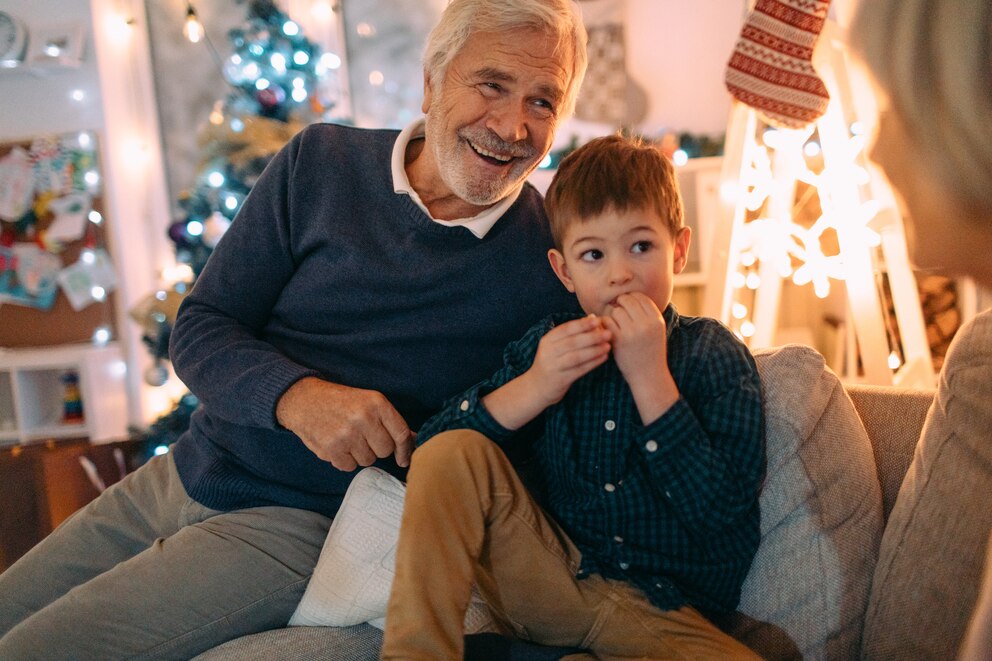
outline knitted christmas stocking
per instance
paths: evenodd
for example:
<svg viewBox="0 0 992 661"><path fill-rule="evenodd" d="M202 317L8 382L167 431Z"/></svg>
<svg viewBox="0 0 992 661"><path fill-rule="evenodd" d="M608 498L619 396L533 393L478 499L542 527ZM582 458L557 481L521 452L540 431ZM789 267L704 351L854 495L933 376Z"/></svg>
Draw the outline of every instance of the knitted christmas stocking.
<svg viewBox="0 0 992 661"><path fill-rule="evenodd" d="M734 98L755 108L761 117L769 124L783 128L802 128L824 114L830 96L812 65L813 48L825 21L830 0L758 0L748 15L726 71L725 84Z"/></svg>

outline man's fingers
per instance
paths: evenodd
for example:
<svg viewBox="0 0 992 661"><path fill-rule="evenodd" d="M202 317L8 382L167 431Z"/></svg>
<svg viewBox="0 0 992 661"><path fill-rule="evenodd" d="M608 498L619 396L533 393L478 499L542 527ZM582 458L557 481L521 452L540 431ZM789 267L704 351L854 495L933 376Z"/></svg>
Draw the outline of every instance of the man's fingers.
<svg viewBox="0 0 992 661"><path fill-rule="evenodd" d="M411 432L406 439L397 443L395 453L395 460L398 466L403 467L409 466L410 460L414 447L415 434Z"/></svg>
<svg viewBox="0 0 992 661"><path fill-rule="evenodd" d="M351 446L349 450L351 455L357 464L361 466L369 466L375 463L377 458L367 438L357 438L349 445Z"/></svg>

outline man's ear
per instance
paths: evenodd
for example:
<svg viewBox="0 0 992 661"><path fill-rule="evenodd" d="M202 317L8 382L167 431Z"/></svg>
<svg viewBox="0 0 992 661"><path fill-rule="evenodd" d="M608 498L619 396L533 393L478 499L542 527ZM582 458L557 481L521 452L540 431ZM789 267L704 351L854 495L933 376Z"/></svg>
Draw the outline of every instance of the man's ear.
<svg viewBox="0 0 992 661"><path fill-rule="evenodd" d="M574 293L575 289L572 280L569 276L568 271L563 254L556 249L550 249L547 254L552 268L556 275L569 292Z"/></svg>
<svg viewBox="0 0 992 661"><path fill-rule="evenodd" d="M428 111L430 106L432 93L431 92L431 82L429 73L425 70L423 75L424 77L424 99L422 105L422 111L425 115Z"/></svg>
<svg viewBox="0 0 992 661"><path fill-rule="evenodd" d="M683 227L678 230L674 241L673 262L673 272L677 274L683 271L687 263L688 253L691 241L691 228L687 227Z"/></svg>

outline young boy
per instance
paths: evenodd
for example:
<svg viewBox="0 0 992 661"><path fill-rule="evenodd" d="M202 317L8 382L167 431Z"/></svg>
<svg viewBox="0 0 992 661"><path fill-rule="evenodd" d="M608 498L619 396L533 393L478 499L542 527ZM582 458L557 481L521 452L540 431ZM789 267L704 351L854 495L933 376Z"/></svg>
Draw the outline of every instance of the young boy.
<svg viewBox="0 0 992 661"><path fill-rule="evenodd" d="M681 317L670 303L674 275L684 268L690 240L673 168L656 148L616 136L593 140L563 160L545 199L556 247L548 252L551 266L566 288L575 293L587 317L550 317L506 349L503 369L452 401L420 430L408 480L382 659L462 659L462 622L475 582L499 622L515 635L543 644L586 648L601 658L700 659L759 658L704 617L734 610L759 540L758 494L765 467L760 386L754 361L745 346L714 319ZM534 448L548 500L540 509L501 450L520 444Z"/></svg>

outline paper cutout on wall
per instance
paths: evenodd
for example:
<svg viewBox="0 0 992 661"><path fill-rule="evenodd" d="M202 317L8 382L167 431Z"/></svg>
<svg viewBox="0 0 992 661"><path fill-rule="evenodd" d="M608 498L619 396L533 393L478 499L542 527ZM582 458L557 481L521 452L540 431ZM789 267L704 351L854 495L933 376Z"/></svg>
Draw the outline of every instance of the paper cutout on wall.
<svg viewBox="0 0 992 661"><path fill-rule="evenodd" d="M110 257L103 249L84 250L77 262L61 270L58 274L58 282L74 310L78 311L95 302L106 300L107 295L116 287L117 279Z"/></svg>
<svg viewBox="0 0 992 661"><path fill-rule="evenodd" d="M62 263L59 258L33 244L17 244L11 247L0 247L0 303L10 303L45 310L51 309L57 292L56 279Z"/></svg>
<svg viewBox="0 0 992 661"><path fill-rule="evenodd" d="M0 219L13 222L21 218L30 208L34 194L34 176L30 156L26 149L16 147L0 160Z"/></svg>

